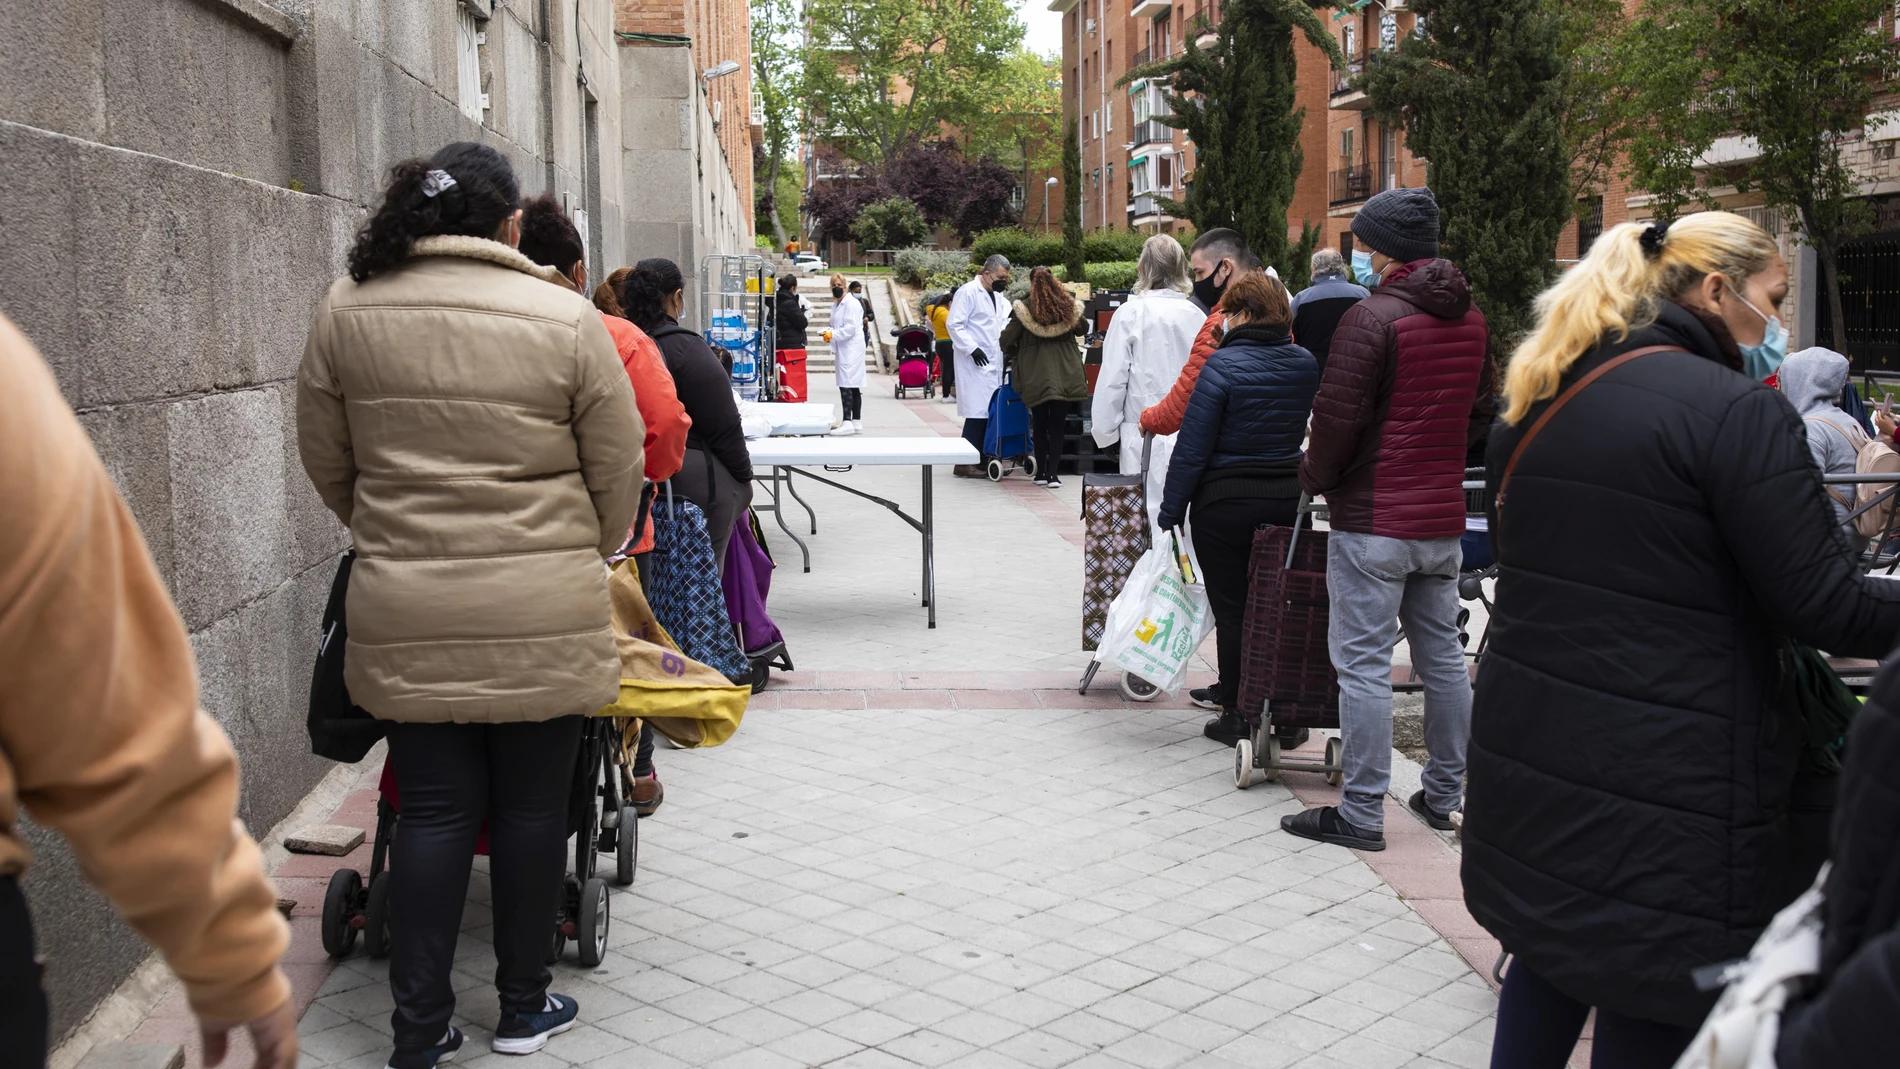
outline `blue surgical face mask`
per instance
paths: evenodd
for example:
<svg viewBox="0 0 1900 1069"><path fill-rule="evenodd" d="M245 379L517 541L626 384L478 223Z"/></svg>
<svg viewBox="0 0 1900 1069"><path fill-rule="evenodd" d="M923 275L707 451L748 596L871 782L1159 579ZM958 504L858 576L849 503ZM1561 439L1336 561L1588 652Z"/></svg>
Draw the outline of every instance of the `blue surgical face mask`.
<svg viewBox="0 0 1900 1069"><path fill-rule="evenodd" d="M1369 288L1377 287L1381 281L1381 274L1373 269L1371 252L1356 249L1352 254L1352 268L1355 279L1360 284Z"/></svg>
<svg viewBox="0 0 1900 1069"><path fill-rule="evenodd" d="M1759 344L1738 346L1744 362L1744 373L1756 381L1764 381L1775 373L1788 354L1789 337L1785 327L1778 315L1770 316L1757 308L1737 291L1731 290L1742 303L1767 323L1763 340Z"/></svg>

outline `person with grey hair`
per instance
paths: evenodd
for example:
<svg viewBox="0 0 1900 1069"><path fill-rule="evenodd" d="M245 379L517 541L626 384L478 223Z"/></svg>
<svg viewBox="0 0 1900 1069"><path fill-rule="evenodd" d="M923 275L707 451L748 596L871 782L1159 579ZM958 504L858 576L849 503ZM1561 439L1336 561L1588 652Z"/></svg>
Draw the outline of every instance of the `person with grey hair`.
<svg viewBox="0 0 1900 1069"><path fill-rule="evenodd" d="M1349 280L1344 256L1338 250L1323 248L1316 251L1311 258L1312 283L1293 298L1293 336L1298 344L1312 353L1323 372L1325 367L1333 335L1340 321L1349 309L1369 295L1368 289Z"/></svg>
<svg viewBox="0 0 1900 1069"><path fill-rule="evenodd" d="M1009 318L1010 304L1004 295L1009 286L1011 265L1007 258L999 254L988 257L982 272L961 287L952 300L948 321L953 350L958 414L964 420L963 437L982 454L991 401L1002 380L1002 332ZM977 478L983 470L980 465L956 465L954 475Z"/></svg>
<svg viewBox="0 0 1900 1069"><path fill-rule="evenodd" d="M1137 290L1113 315L1103 345L1102 362L1092 406L1092 434L1102 448L1120 442L1120 472L1135 475L1142 471L1144 448L1139 422L1143 411L1166 397L1188 361L1190 350L1208 315L1188 297L1190 286L1188 256L1174 237L1160 233L1146 240L1139 256ZM1156 521L1175 435L1156 436L1149 461L1147 497L1150 521Z"/></svg>

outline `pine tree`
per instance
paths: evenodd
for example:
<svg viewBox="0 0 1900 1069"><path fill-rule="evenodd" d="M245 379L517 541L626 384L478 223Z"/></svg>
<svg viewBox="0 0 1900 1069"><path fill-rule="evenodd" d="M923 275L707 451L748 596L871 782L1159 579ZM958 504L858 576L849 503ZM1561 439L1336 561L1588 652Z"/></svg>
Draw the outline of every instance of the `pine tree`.
<svg viewBox="0 0 1900 1069"><path fill-rule="evenodd" d="M1084 237L1081 203L1081 189L1082 173L1078 127L1075 119L1071 118L1066 127L1063 153L1063 172L1061 180L1064 224L1063 233L1064 257L1070 280L1082 280L1085 276L1084 251Z"/></svg>
<svg viewBox="0 0 1900 1069"><path fill-rule="evenodd" d="M1402 43L1396 53L1375 53L1364 80L1374 111L1385 121L1404 121L1411 150L1428 161L1430 184L1442 211L1442 250L1469 278L1476 301L1491 323L1494 354L1505 354L1528 326L1534 298L1547 287L1555 271L1553 254L1560 231L1574 211L1569 199L1569 158L1561 122L1564 64L1558 53L1559 25L1550 0L1414 0L1412 6L1426 30Z"/></svg>
<svg viewBox="0 0 1900 1069"><path fill-rule="evenodd" d="M1273 265L1297 289L1306 279L1310 255L1319 240L1318 227L1302 219L1302 241L1290 244L1288 215L1303 162L1299 141L1305 114L1297 105L1293 33L1299 32L1339 64L1339 49L1311 0L1231 0L1225 5L1214 45L1204 51L1191 36L1182 56L1130 72L1122 84L1139 78L1168 77L1171 117L1160 121L1187 132L1199 155L1185 204L1163 200L1163 211L1190 219L1200 232L1226 226L1240 232L1263 262Z"/></svg>

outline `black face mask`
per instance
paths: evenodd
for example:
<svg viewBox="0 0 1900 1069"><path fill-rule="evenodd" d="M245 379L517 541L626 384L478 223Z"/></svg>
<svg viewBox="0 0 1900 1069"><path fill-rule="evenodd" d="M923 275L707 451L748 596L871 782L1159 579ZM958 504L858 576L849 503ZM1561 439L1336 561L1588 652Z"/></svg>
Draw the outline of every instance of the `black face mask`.
<svg viewBox="0 0 1900 1069"><path fill-rule="evenodd" d="M1010 283L1010 279L1006 277L1002 277L994 280L992 283L992 290L996 293L1005 293L1009 287Z"/></svg>
<svg viewBox="0 0 1900 1069"><path fill-rule="evenodd" d="M842 287L834 287L831 288L834 299L843 297L845 293L845 289Z"/></svg>
<svg viewBox="0 0 1900 1069"><path fill-rule="evenodd" d="M1215 281L1222 268L1218 267L1206 277L1193 283L1193 297L1210 311L1215 308L1227 287L1227 283Z"/></svg>

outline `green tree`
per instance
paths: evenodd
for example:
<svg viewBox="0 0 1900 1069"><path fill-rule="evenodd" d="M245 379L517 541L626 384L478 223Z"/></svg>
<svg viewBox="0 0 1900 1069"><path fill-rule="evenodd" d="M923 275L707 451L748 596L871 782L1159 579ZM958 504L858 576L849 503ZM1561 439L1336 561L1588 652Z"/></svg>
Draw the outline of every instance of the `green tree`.
<svg viewBox="0 0 1900 1069"><path fill-rule="evenodd" d="M1070 279L1084 278L1084 236L1081 197L1082 170L1078 123L1073 117L1066 122L1062 156L1061 190L1064 224L1063 235L1064 257Z"/></svg>
<svg viewBox="0 0 1900 1069"><path fill-rule="evenodd" d="M1555 268L1552 254L1561 228L1575 211L1560 107L1566 66L1559 56L1559 25L1553 0L1415 0L1412 6L1428 29L1402 42L1396 52L1375 53L1363 79L1375 112L1386 122L1404 121L1411 149L1429 161L1431 185L1441 207L1444 251L1468 276L1477 302L1491 323L1494 353L1505 353L1527 327L1535 297L1547 287Z"/></svg>
<svg viewBox="0 0 1900 1069"><path fill-rule="evenodd" d="M990 84L989 99L982 110L963 129L965 149L973 156L985 156L1001 161L1020 172L1048 170L1057 164L1059 157L1058 137L1061 123L1061 76L1058 62L1021 47L1008 57Z"/></svg>
<svg viewBox="0 0 1900 1069"><path fill-rule="evenodd" d="M929 228L922 212L915 203L903 196L890 196L863 207L852 226L852 234L859 246L868 249L898 249L915 245L929 233Z"/></svg>
<svg viewBox="0 0 1900 1069"><path fill-rule="evenodd" d="M1626 21L1623 0L1564 0L1556 5L1559 33L1558 55L1565 59L1559 101L1559 119L1571 176L1570 200L1581 209L1583 199L1599 192L1607 181L1630 134L1635 115L1632 106L1633 94L1622 83L1618 42Z"/></svg>
<svg viewBox="0 0 1900 1069"><path fill-rule="evenodd" d="M807 35L802 57L803 91L815 114L816 129L851 158L877 168L914 143L937 137L945 127L980 125L993 102L994 83L1022 41L1024 30L1008 0L809 0L805 8Z"/></svg>
<svg viewBox="0 0 1900 1069"><path fill-rule="evenodd" d="M1120 84L1148 78L1169 79L1168 101L1174 116L1161 121L1186 131L1196 146L1198 160L1185 204L1163 200L1163 210L1190 219L1199 231L1225 226L1239 231L1264 262L1275 265L1290 286L1299 287L1307 277L1309 256L1319 240L1319 228L1304 220L1299 244L1288 242L1288 215L1303 161L1299 141L1305 114L1297 105L1294 33L1300 33L1338 64L1344 59L1311 0L1228 0L1212 48L1202 49L1191 36L1182 55L1129 72Z"/></svg>
<svg viewBox="0 0 1900 1069"><path fill-rule="evenodd" d="M1798 222L1803 241L1815 250L1833 329L1833 347L1845 352L1847 336L1837 257L1844 242L1870 226L1870 210L1843 153L1850 135L1861 128L1878 92L1900 72L1900 61L1879 21L1892 7L1883 0L1644 0L1623 38L1620 58L1640 119L1629 152L1631 178L1657 195L1657 215L1667 219L1692 202L1709 204L1707 189L1698 189L1698 166L1718 137L1737 136L1752 141L1758 155L1716 174L1715 184L1731 183L1743 191L1759 191L1769 206Z"/></svg>
<svg viewBox="0 0 1900 1069"><path fill-rule="evenodd" d="M750 0L750 31L753 80L764 110L761 151L763 171L755 165L754 184L757 214L769 223L778 249L786 247L789 231L797 231L797 207L795 199L788 214L783 201L787 162L799 134L804 110L797 102L802 98L801 47L793 35L799 23L793 0ZM802 189L802 182L794 176L792 189Z"/></svg>

